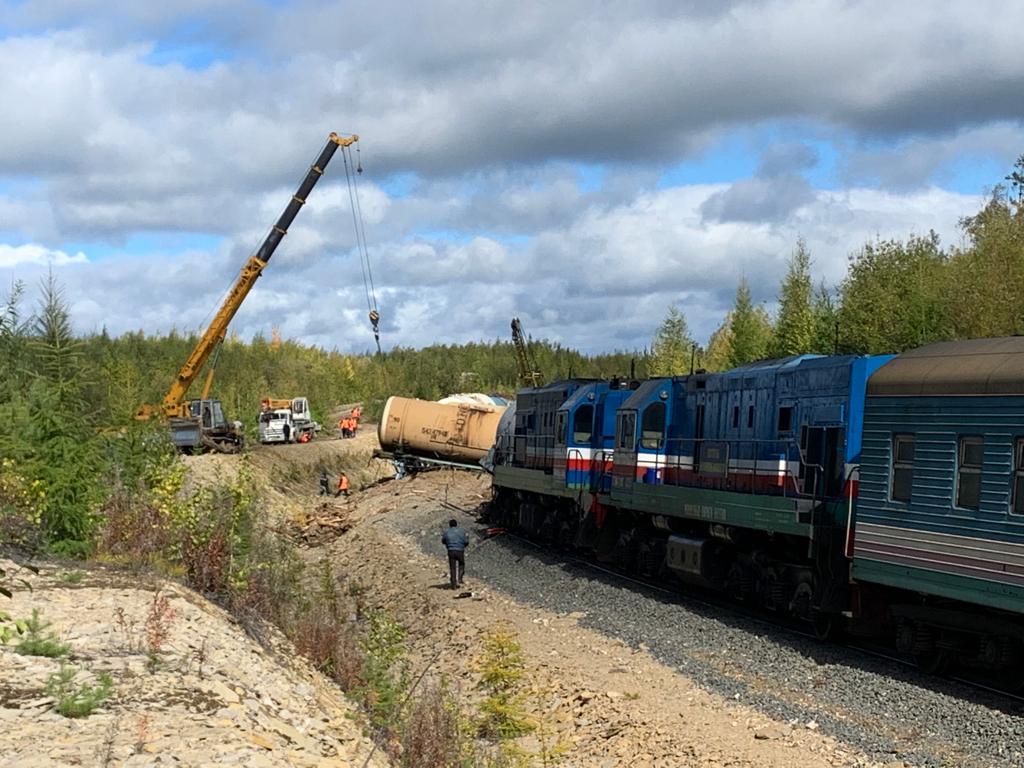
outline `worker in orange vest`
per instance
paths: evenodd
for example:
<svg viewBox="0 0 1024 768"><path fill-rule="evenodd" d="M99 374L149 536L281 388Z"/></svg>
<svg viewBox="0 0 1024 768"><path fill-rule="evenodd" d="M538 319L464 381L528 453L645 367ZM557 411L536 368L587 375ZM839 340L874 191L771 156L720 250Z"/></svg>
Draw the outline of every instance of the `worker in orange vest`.
<svg viewBox="0 0 1024 768"><path fill-rule="evenodd" d="M351 416L355 421L357 428L359 422L361 419L362 411L361 407L357 406L353 409Z"/></svg>
<svg viewBox="0 0 1024 768"><path fill-rule="evenodd" d="M349 495L349 481L346 474L342 472L339 477L335 498L343 494L347 498Z"/></svg>
<svg viewBox="0 0 1024 768"><path fill-rule="evenodd" d="M338 423L338 427L341 432L341 435L343 438L348 437L348 418L342 418Z"/></svg>

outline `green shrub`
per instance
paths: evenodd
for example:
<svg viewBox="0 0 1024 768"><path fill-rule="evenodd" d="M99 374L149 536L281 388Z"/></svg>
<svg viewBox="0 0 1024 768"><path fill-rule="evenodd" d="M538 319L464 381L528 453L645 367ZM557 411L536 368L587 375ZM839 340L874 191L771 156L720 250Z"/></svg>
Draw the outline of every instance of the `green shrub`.
<svg viewBox="0 0 1024 768"><path fill-rule="evenodd" d="M24 628L23 637L15 648L16 652L23 655L56 658L66 655L71 648L67 645L61 642L55 634L45 632L52 625L48 622L44 622L40 617L38 609L33 609L32 618L24 621Z"/></svg>
<svg viewBox="0 0 1024 768"><path fill-rule="evenodd" d="M79 672L76 668L62 664L60 670L49 678L46 685L46 693L56 699L56 711L67 718L76 718L88 716L105 702L113 692L113 683L109 674L103 673L97 676L98 684L94 686L86 683L78 683L74 680Z"/></svg>

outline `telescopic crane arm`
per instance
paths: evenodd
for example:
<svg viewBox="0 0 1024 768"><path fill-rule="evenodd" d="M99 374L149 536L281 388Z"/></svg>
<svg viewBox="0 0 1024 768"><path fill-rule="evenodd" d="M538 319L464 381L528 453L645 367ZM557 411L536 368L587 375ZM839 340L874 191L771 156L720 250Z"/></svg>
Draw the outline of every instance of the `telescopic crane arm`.
<svg viewBox="0 0 1024 768"><path fill-rule="evenodd" d="M524 333L519 318L512 318L511 327L513 342L515 349L519 373L520 382L523 386L538 387L543 384L543 377L529 351Z"/></svg>
<svg viewBox="0 0 1024 768"><path fill-rule="evenodd" d="M358 139L358 135L344 136L331 133L325 146L281 215L256 253L249 258L220 308L187 360L179 371L170 389L159 406L143 406L139 413L142 417L160 414L166 417L187 416L185 398L186 393L219 343L226 335L227 327L272 256L309 194L316 185L337 149L354 144Z"/></svg>

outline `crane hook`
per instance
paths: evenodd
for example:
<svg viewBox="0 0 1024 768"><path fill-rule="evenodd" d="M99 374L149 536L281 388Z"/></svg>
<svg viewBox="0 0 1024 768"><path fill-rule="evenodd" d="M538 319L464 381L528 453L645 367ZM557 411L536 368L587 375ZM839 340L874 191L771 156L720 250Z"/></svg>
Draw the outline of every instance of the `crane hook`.
<svg viewBox="0 0 1024 768"><path fill-rule="evenodd" d="M381 352L380 341L378 323L379 325L380 316L378 312L374 309L369 312L368 316L372 326L378 353L379 355Z"/></svg>

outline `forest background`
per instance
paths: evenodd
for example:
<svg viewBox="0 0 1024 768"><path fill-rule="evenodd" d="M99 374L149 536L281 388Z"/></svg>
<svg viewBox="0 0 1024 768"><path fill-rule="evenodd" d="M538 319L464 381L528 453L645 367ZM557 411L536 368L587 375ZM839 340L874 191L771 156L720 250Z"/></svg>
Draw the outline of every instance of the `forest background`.
<svg viewBox="0 0 1024 768"><path fill-rule="evenodd" d="M845 278L836 287L813 282L813 254L798 240L780 283L776 314L753 302L745 279L738 284L733 307L703 347L688 332L684 306L669 306L647 349L587 355L548 340L530 340L537 367L549 380L566 376L658 376L687 373L692 369L719 371L765 358L801 354L889 354L938 340L1024 334L1024 154L1002 185L995 186L980 212L961 221L962 244L945 247L934 233L867 243L851 253ZM138 451L143 430L132 418L141 403L158 403L199 337L178 333L150 336L141 331L112 338L105 333L75 338L64 291L51 273L42 286L36 307L26 307L25 286L16 283L5 297L0 316L0 512L17 509L36 522L50 548L71 553L89 551L111 493L130 484L151 452ZM261 397L307 396L321 421L336 404L362 402L372 418L392 394L434 399L453 392L476 391L513 395L519 381L515 352L509 339L411 349L399 347L380 355L349 355L278 339L228 337L219 353L213 394L222 400L229 418L243 420L252 431Z"/></svg>

